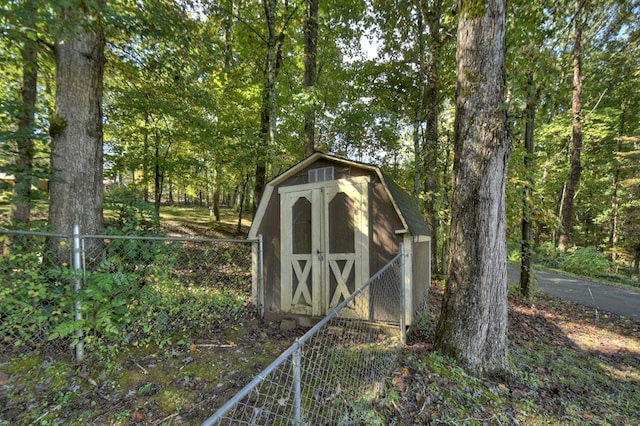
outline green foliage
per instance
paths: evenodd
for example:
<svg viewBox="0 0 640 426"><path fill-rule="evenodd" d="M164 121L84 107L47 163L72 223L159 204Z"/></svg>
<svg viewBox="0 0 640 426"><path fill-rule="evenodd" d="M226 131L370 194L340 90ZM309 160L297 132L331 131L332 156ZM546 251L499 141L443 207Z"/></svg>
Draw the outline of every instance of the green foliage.
<svg viewBox="0 0 640 426"><path fill-rule="evenodd" d="M20 250L25 245L18 245L19 237L11 238L5 236L1 238L5 244L12 243L10 252L4 254L0 260L0 306L2 306L2 314L0 324L0 334L6 342L16 347L21 347L27 345L38 345L47 340L47 332L72 318L72 312L69 308L71 303L70 288L68 284L60 280L62 276L70 274L64 267L44 271L41 264L43 256L44 244L39 245L37 250L31 251Z"/></svg>
<svg viewBox="0 0 640 426"><path fill-rule="evenodd" d="M605 254L600 251L595 247L584 247L582 248L578 248L574 251L566 255L562 260L562 268L567 271L575 274L593 277L597 277L605 274L609 269L611 265Z"/></svg>
<svg viewBox="0 0 640 426"><path fill-rule="evenodd" d="M563 253L551 242L546 242L534 248L534 261L539 264L552 268L561 268L561 260Z"/></svg>
<svg viewBox="0 0 640 426"><path fill-rule="evenodd" d="M34 347L49 341L72 345L76 344L82 335L86 353L111 360L119 352L133 345L140 346L150 344L163 345L179 342L186 335L192 336L219 327L225 323L237 321L246 310L246 273L233 268L234 260L247 254L237 252L234 246L221 246L217 253L203 250L203 256L216 258L229 276L215 275L213 269L207 269L205 274L193 274L199 265L193 262L199 251L176 242L138 236L152 233L160 226L147 203L121 204L115 226L106 231L113 236L105 240L94 266L89 267L81 277L68 264L52 269L47 262L45 239L16 236L4 236L0 242L6 253L0 260L0 281L7 283L0 288L0 302L3 308L0 330L3 342L16 346L30 345ZM76 319L77 307L82 315L82 320ZM81 283L80 292L74 290L76 283ZM215 280L225 279L225 286ZM244 279L245 287L237 283ZM122 234L136 234L135 238Z"/></svg>

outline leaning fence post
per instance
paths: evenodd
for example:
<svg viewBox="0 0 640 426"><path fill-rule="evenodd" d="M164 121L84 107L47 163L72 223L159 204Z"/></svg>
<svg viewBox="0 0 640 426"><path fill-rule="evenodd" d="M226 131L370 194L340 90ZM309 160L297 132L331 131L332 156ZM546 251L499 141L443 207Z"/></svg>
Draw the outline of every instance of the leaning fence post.
<svg viewBox="0 0 640 426"><path fill-rule="evenodd" d="M301 349L298 343L296 349L293 353L294 385L294 425L298 426L301 425Z"/></svg>
<svg viewBox="0 0 640 426"><path fill-rule="evenodd" d="M400 261L400 277L401 299L401 309L400 328L400 332L401 344L404 345L406 344L406 285L405 281L406 277L405 270L406 263L405 256L405 247L404 242L401 242L399 247Z"/></svg>
<svg viewBox="0 0 640 426"><path fill-rule="evenodd" d="M81 242L79 226L78 224L73 224L73 230L72 243L73 253L74 283L75 299L76 297L75 306L75 319L78 325L77 335L78 341L75 348L76 350L76 357L79 362L83 359L83 339L82 320L81 303L79 299L82 284L81 283L82 272L81 251Z"/></svg>

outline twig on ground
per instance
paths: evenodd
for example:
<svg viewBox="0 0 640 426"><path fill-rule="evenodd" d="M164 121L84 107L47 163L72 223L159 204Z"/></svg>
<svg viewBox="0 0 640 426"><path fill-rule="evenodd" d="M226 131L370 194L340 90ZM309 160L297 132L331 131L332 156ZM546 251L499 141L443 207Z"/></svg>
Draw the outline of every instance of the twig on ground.
<svg viewBox="0 0 640 426"><path fill-rule="evenodd" d="M194 346L199 347L207 347L226 348L231 348L237 346L234 344L197 344Z"/></svg>
<svg viewBox="0 0 640 426"><path fill-rule="evenodd" d="M173 414L168 416L160 420L153 423L153 426L157 426L164 423L164 422L169 421L168 425L170 425L175 417L179 415L179 413L175 413Z"/></svg>
<svg viewBox="0 0 640 426"><path fill-rule="evenodd" d="M148 375L149 373L145 368L141 366L138 362L134 361L135 365L141 369L143 373L143 374Z"/></svg>

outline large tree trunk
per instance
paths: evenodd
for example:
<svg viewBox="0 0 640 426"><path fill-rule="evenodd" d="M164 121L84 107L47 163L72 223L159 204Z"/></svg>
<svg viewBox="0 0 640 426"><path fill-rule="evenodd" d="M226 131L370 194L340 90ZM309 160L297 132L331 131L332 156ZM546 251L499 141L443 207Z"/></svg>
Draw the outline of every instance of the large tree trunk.
<svg viewBox="0 0 640 426"><path fill-rule="evenodd" d="M49 223L52 232L70 234L74 223L79 224L81 232L87 234L99 233L103 225L102 205L103 201L103 148L102 101L105 40L103 30L96 24L101 20L87 15L98 11L89 11L85 16L79 16L78 8L64 8L61 18L71 30L56 43L56 98L55 115L51 121L52 150L51 155L52 177L50 187ZM58 262L68 261L69 250L52 240L50 247ZM101 254L97 249L99 241L85 241L88 260Z"/></svg>
<svg viewBox="0 0 640 426"><path fill-rule="evenodd" d="M446 286L441 314L437 325L435 345L437 349L458 359L460 363L476 374L500 372L507 368L507 290L506 245L506 171L510 149L504 107L505 0L489 0L482 2L471 0L460 0L457 6L460 14L457 35L457 74L455 136L455 152L452 207L451 240Z"/></svg>
<svg viewBox="0 0 640 426"><path fill-rule="evenodd" d="M304 131L305 139L305 156L311 155L315 149L315 124L316 120L315 101L315 97L311 91L316 86L317 74L317 52L318 30L318 18L319 0L306 0L307 8L304 25L305 28L304 33L305 63L304 83L305 87L311 96L311 100L305 113Z"/></svg>
<svg viewBox="0 0 640 426"><path fill-rule="evenodd" d="M558 243L558 248L562 250L566 249L570 242L571 229L572 225L574 200L582 169L581 160L581 155L583 142L582 131L582 88L583 84L582 67L582 33L583 29L582 10L582 2L578 0L578 10L575 19L576 25L573 56L573 84L572 107L573 119L572 142L571 165L570 173L566 183L562 201L561 220L562 227Z"/></svg>
<svg viewBox="0 0 640 426"><path fill-rule="evenodd" d="M15 178L11 208L11 222L15 225L28 229L29 227L32 195L31 190L34 153L34 142L32 138L37 96L38 50L36 37L35 15L37 11L37 6L33 0L25 0L25 15L29 17L23 25L28 33L23 40L22 57L23 65L22 102L19 118L17 143L18 155L14 174Z"/></svg>

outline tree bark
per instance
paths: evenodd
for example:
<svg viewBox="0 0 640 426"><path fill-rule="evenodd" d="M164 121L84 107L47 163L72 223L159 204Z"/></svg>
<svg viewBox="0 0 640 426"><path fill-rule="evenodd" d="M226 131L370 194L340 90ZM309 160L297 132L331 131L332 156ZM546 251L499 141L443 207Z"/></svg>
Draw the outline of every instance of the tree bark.
<svg viewBox="0 0 640 426"><path fill-rule="evenodd" d="M267 25L267 51L265 73L265 83L261 119L261 141L257 148L256 157L256 161L253 212L254 216L257 210L257 206L266 185L267 166L269 162L269 149L274 145L276 129L276 87L278 60L278 42L279 36L276 28L277 0L263 0L263 3Z"/></svg>
<svg viewBox="0 0 640 426"><path fill-rule="evenodd" d="M315 149L315 125L316 119L315 98L312 91L316 84L317 78L317 53L318 31L318 18L319 0L306 0L307 8L304 25L305 70L304 77L304 85L311 97L308 107L305 113L304 131L305 139L305 156L311 155Z"/></svg>
<svg viewBox="0 0 640 426"><path fill-rule="evenodd" d="M35 118L37 91L38 62L37 29L35 23L35 16L37 12L37 6L33 0L25 0L26 15L33 19L27 19L23 24L28 34L24 37L22 51L23 69L22 73L23 77L21 93L22 103L19 115L17 146L18 150L18 155L14 174L15 178L11 208L11 220L12 224L29 229L32 193L31 189L34 153L34 142L32 137Z"/></svg>
<svg viewBox="0 0 640 426"><path fill-rule="evenodd" d="M62 21L72 30L58 40L55 48L56 64L56 96L55 115L51 118L50 131L52 138L51 165L53 174L50 185L49 225L54 233L70 234L74 223L79 224L81 233L96 234L103 228L102 206L103 202L103 139L102 104L105 38L97 16L100 11L89 11L68 7L61 12ZM52 239L49 246L57 262L69 262L69 250ZM88 261L101 255L98 249L100 242L96 240L88 240L85 244Z"/></svg>
<svg viewBox="0 0 640 426"><path fill-rule="evenodd" d="M446 285L441 314L437 325L435 347L440 351L454 357L474 374L488 374L501 372L507 369L507 293L506 242L506 197L505 190L507 165L510 152L510 145L504 108L505 0L460 0L458 4L459 18L457 34L457 76L452 211L449 260Z"/></svg>
<svg viewBox="0 0 640 426"><path fill-rule="evenodd" d="M526 108L525 141L526 152L524 158L524 162L526 178L523 194L522 237L521 252L520 294L527 299L530 295L530 289L532 257L532 232L533 216L532 212L533 204L533 199L532 201L534 178L533 174L535 149L534 142L534 134L536 110L537 99L533 79L533 74L528 74L528 85L529 93Z"/></svg>
<svg viewBox="0 0 640 426"><path fill-rule="evenodd" d="M582 170L581 159L581 155L583 142L582 131L582 88L583 84L582 65L582 34L583 30L582 9L582 1L578 0L578 10L575 19L576 24L573 54L573 83L572 106L573 119L572 140L571 167L569 176L567 180L563 196L561 216L561 221L562 227L558 243L558 249L565 250L568 246L570 241L573 213L574 199Z"/></svg>
<svg viewBox="0 0 640 426"><path fill-rule="evenodd" d="M431 266L434 271L439 271L438 264L438 232L440 223L437 198L440 194L437 171L437 166L439 139L439 131L438 126L440 99L440 69L439 62L442 49L440 32L441 28L442 0L436 0L432 8L426 15L427 24L430 36L430 53L427 64L427 76L426 111L426 137L423 152L424 184L425 201L424 208L425 221L431 234Z"/></svg>
<svg viewBox="0 0 640 426"><path fill-rule="evenodd" d="M425 73L426 62L425 58L426 52L424 16L422 8L418 7L417 14L417 29L416 27L417 39L416 43L418 51L417 55L417 74L416 79L417 95L413 126L412 138L414 150L414 197L417 202L420 198L420 193L424 190L426 198L431 195L422 187L422 172L424 171L425 175L429 175L429 170L424 163L425 159L424 155L425 145L421 140L421 128L425 120L424 104L426 72Z"/></svg>

